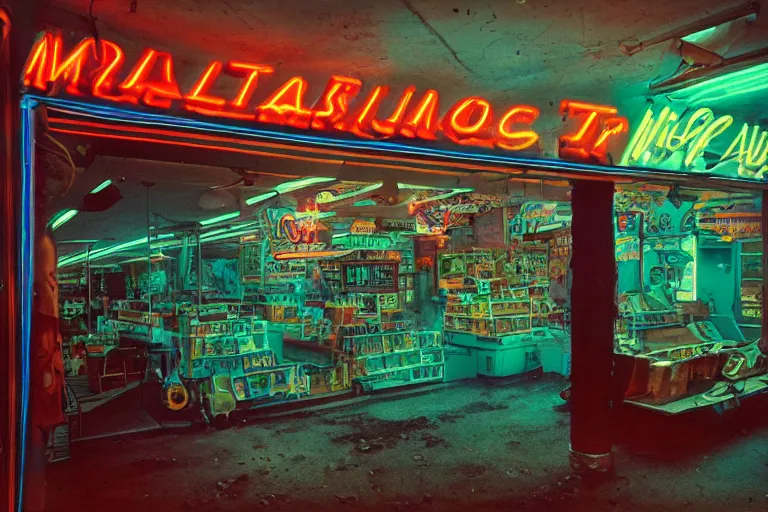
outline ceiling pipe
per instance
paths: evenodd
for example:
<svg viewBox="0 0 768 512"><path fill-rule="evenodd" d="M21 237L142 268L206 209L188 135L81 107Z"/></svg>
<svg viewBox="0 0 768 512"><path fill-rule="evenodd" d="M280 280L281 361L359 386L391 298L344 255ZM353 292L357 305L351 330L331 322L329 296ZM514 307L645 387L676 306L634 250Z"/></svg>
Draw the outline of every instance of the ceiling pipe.
<svg viewBox="0 0 768 512"><path fill-rule="evenodd" d="M756 2L749 2L709 16L658 35L635 44L629 44L625 41L621 42L619 46L624 55L631 56L649 47L675 38L679 39L691 34L741 18L748 17L756 17L760 11L760 4Z"/></svg>

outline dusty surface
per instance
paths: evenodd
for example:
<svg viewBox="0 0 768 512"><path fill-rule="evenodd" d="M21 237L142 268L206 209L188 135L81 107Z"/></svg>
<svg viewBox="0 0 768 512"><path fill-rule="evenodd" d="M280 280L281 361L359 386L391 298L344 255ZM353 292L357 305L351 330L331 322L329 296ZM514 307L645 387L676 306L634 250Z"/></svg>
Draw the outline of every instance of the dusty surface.
<svg viewBox="0 0 768 512"><path fill-rule="evenodd" d="M230 429L206 432L200 429L75 444L73 458L52 467L49 474L49 510L151 511L200 510L350 510L612 510L730 510L768 510L768 425L766 401L749 402L732 420L723 423L712 413L672 419L626 411L619 422L620 440L616 450L617 477L611 482L588 486L567 476L569 416L551 411L563 383L548 378L519 383L474 381L406 398L358 403L353 407L270 420L252 418Z"/></svg>

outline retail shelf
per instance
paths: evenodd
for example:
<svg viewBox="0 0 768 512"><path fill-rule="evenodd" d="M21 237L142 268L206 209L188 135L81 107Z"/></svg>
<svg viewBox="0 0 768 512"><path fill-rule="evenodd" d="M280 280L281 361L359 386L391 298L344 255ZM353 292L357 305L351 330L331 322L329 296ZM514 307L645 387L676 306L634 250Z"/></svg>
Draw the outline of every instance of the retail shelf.
<svg viewBox="0 0 768 512"><path fill-rule="evenodd" d="M661 328L677 326L682 326L678 321L674 323L669 323L653 325L644 326L636 327L632 326L628 326L628 329L637 331L642 330L647 330Z"/></svg>
<svg viewBox="0 0 768 512"><path fill-rule="evenodd" d="M420 363L406 366L402 366L380 370L374 372L370 372L363 376L357 378L364 378L388 373L392 373L396 371L406 370L423 367L431 367L440 365L441 367L445 363L441 361L442 362L426 363Z"/></svg>
<svg viewBox="0 0 768 512"><path fill-rule="evenodd" d="M407 334L412 331L381 331L383 332L365 334L355 335L345 335L344 338L351 338L370 337L388 335L394 335Z"/></svg>
<svg viewBox="0 0 768 512"><path fill-rule="evenodd" d="M360 355L355 356L355 359L366 359L374 357L382 357L392 355L405 354L425 350L430 350L428 349L412 348L414 349L396 351L384 352L372 354Z"/></svg>

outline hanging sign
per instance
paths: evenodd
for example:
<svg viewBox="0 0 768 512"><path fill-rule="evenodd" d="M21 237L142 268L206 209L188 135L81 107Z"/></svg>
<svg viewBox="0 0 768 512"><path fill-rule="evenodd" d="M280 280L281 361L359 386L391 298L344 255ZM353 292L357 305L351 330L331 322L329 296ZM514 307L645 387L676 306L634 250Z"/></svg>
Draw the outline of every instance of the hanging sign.
<svg viewBox="0 0 768 512"><path fill-rule="evenodd" d="M318 100L310 104L307 99L308 81L296 75L281 83L275 83L273 65L236 60L211 62L200 71L199 78L188 88L182 88L176 78L174 57L169 53L148 48L136 60L128 59L120 45L105 39L86 38L73 47L65 44L60 33L44 32L34 44L23 71L23 84L29 90L37 90L49 95L61 92L74 96L90 96L101 100L164 109L182 108L196 114L239 121L283 125L301 129L344 132L366 139L402 138L429 141L441 139L460 145L508 151L536 150L540 135L532 126L541 113L536 106L520 104L495 108L482 97L470 96L455 102L442 115L439 92L435 90L418 91L413 85L396 92L383 85L370 86L365 95L363 84L359 79L337 74L330 78ZM559 138L559 154L563 158L606 162L608 145L628 130L628 123L613 107L566 100L561 102L559 116L570 121L568 131ZM233 95L221 96L215 91L236 90ZM255 96L263 96L259 101L252 101ZM262 87L269 93L260 95Z"/></svg>
<svg viewBox="0 0 768 512"><path fill-rule="evenodd" d="M416 225L414 219L381 219L376 222L379 226L379 230L388 232L393 231L415 231Z"/></svg>
<svg viewBox="0 0 768 512"><path fill-rule="evenodd" d="M360 219L356 219L350 227L350 233L353 234L364 235L368 235L376 233L377 229L375 222L367 220Z"/></svg>
<svg viewBox="0 0 768 512"><path fill-rule="evenodd" d="M527 202L521 205L520 215L524 223L524 232L529 234L540 233L564 228L570 225L572 214L569 205L563 203L551 202L537 202Z"/></svg>
<svg viewBox="0 0 768 512"><path fill-rule="evenodd" d="M760 126L746 123L736 124L733 116L716 114L709 108L673 110L670 106L648 108L633 134L623 154L621 165L635 166L678 171L685 173L698 173L760 181L764 181L768 165L768 132Z"/></svg>
<svg viewBox="0 0 768 512"><path fill-rule="evenodd" d="M717 213L703 214L697 218L697 225L701 231L712 232L723 237L729 237L733 239L739 239L757 237L761 237L761 215L758 213Z"/></svg>
<svg viewBox="0 0 768 512"><path fill-rule="evenodd" d="M331 235L328 227L319 221L313 212L298 212L289 208L266 208L263 213L268 229L271 253L276 260L287 259L298 257L306 258L332 256L331 251L327 251Z"/></svg>

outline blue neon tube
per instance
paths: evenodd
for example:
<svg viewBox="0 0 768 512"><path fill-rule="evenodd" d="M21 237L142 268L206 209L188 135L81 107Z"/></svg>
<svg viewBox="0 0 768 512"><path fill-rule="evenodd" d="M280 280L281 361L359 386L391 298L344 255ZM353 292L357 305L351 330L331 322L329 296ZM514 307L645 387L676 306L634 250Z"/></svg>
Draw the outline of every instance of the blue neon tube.
<svg viewBox="0 0 768 512"><path fill-rule="evenodd" d="M20 449L20 470L19 474L17 512L22 512L26 456L30 382L30 354L33 299L34 259L34 228L35 224L34 207L34 114L35 100L31 98L23 98L21 102L21 131L20 135L21 177L21 218L19 265L19 279L21 290L21 386Z"/></svg>
<svg viewBox="0 0 768 512"><path fill-rule="evenodd" d="M67 110L78 115L122 122L176 129L183 128L231 136L235 134L265 140L290 144L300 144L322 148L335 148L349 150L363 150L369 153L391 153L419 157L429 157L447 159L479 165L491 163L514 167L527 167L540 170L557 171L579 171L607 175L640 174L661 179L682 177L710 179L717 178L703 173L699 174L682 173L664 170L629 167L608 166L534 157L512 156L478 152L455 151L382 140L337 139L319 136L275 131L180 117L130 110L98 104L75 101L66 99L35 96L29 96L51 106ZM753 184L760 181L735 178L731 181Z"/></svg>

